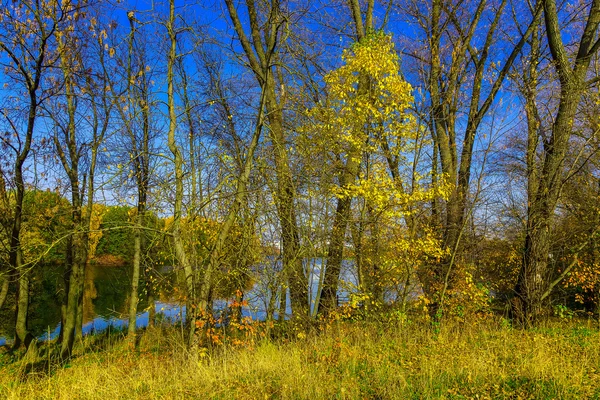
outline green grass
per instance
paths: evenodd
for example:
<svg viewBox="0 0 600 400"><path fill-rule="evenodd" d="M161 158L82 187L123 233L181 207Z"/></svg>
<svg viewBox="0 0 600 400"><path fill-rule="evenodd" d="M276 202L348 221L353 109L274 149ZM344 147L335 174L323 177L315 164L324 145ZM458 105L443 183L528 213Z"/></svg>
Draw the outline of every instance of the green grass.
<svg viewBox="0 0 600 400"><path fill-rule="evenodd" d="M24 362L0 363L0 398L15 399L397 399L571 399L600 398L600 332L588 322L555 322L534 330L511 329L498 321L486 321L470 324L445 324L436 336L426 323L335 322L310 334L292 334L293 329L273 340L266 340L259 334L244 335L241 345L224 344L192 355L186 351L176 329L155 329L144 333L137 350L131 350L124 341L112 338L103 346L95 346L91 337L67 367L57 367L26 373Z"/></svg>

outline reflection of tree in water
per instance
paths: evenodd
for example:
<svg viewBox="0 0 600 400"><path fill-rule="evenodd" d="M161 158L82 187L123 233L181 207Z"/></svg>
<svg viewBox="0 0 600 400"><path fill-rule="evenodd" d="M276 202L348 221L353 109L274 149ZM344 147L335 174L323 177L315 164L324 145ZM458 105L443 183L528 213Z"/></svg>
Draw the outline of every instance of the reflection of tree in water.
<svg viewBox="0 0 600 400"><path fill-rule="evenodd" d="M34 335L38 336L49 330L53 330L60 323L61 317L61 296L64 290L64 286L62 282L62 277L63 267L55 265L44 265L37 269L36 274L31 278L32 285L31 302L29 308L29 328Z"/></svg>
<svg viewBox="0 0 600 400"><path fill-rule="evenodd" d="M90 281L89 285L95 287L86 294L90 305L91 315L90 320L97 316L107 319L114 317L116 313L127 314L127 300L130 284L129 271L129 267L110 267L90 266ZM86 289L88 285L87 274L86 276Z"/></svg>
<svg viewBox="0 0 600 400"><path fill-rule="evenodd" d="M91 264L86 267L83 307L83 322L87 323L99 316L107 319L115 316L115 312L120 313L127 312L126 303L129 284L128 267L104 267ZM62 267L51 266L39 269L43 272L42 277L34 279L32 302L30 306L30 328L33 334L38 336L50 330L54 330L60 322L61 312L61 300L60 296L63 289L62 276Z"/></svg>
<svg viewBox="0 0 600 400"><path fill-rule="evenodd" d="M119 267L90 264L86 268L83 304L83 323L89 323L99 316L105 319L122 318L128 313L128 308L130 289L130 266ZM34 336L41 336L49 330L53 332L59 324L61 319L61 299L64 292L63 274L65 270L63 266L49 264L32 270L31 289L31 302L29 310L29 328ZM6 302L0 311L0 338L10 338L14 337L15 315L15 301L14 284L12 286ZM173 289L175 278L175 272L168 268L164 268L159 271L155 271L154 279L159 283L160 290L157 297L161 302L169 302L174 298ZM143 290L140 294L138 311L143 312L148 306L148 299ZM145 282L141 281L140 287L145 287Z"/></svg>
<svg viewBox="0 0 600 400"><path fill-rule="evenodd" d="M95 281L97 268L95 265L87 265L85 273L84 291L83 302L83 322L84 324L94 319L96 315L93 302L97 297L98 293L95 285Z"/></svg>

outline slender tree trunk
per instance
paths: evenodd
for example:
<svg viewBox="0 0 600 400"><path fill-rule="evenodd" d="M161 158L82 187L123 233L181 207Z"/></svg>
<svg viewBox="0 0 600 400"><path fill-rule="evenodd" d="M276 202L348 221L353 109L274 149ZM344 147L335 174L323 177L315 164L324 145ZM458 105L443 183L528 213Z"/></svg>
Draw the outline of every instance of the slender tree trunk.
<svg viewBox="0 0 600 400"><path fill-rule="evenodd" d="M10 281L7 273L3 278L2 285L0 289L0 310L2 309L8 294Z"/></svg>
<svg viewBox="0 0 600 400"><path fill-rule="evenodd" d="M330 240L322 287L318 309L318 313L328 312L337 306L337 291L340 272L343 259L343 252L345 240L345 236L350 212L350 208L352 199L349 197L338 199L334 221L330 237Z"/></svg>
<svg viewBox="0 0 600 400"><path fill-rule="evenodd" d="M29 279L27 275L28 272L23 268L21 241L20 237L22 224L22 211L25 188L22 170L25 161L30 148L31 138L35 121L37 100L34 93L30 94L32 107L31 105L30 109L27 136L29 143L21 154L17 158L14 171L15 177L14 177L16 189L14 210L13 213L13 223L10 244L10 263L18 278L17 304L16 315L15 338L14 347L17 348L22 343L28 346L30 342L30 334L27 329L27 322L29 302Z"/></svg>
<svg viewBox="0 0 600 400"><path fill-rule="evenodd" d="M10 232L12 220L11 222L10 202L6 190L6 183L4 179L4 173L0 165L0 227L6 233ZM0 289L0 310L1 310L6 300L11 280L14 280L12 268L9 264L0 272L0 278L2 281L2 286Z"/></svg>
<svg viewBox="0 0 600 400"><path fill-rule="evenodd" d="M439 160L444 178L455 186L445 205L445 218L439 218L443 225L442 242L450 254L431 267L431 271L419 274L424 292L431 301L430 312L433 317L439 318L438 311L443 301L441 294L454 286L456 278L454 266L461 261L462 246L461 239L470 205L469 194L473 152L476 136L483 119L487 114L524 45L537 26L542 7L534 5L532 21L502 62L490 83L485 83L490 76L489 65L492 46L495 42L507 1L503 0L493 10L493 18L483 29L482 22L491 4L485 0L476 2L471 14L465 17L457 15L456 10L443 0L432 0L429 13L427 34L430 54L429 63L428 88L431 105L431 116L430 127L435 148L434 154ZM466 124L462 140L457 143L457 120L460 110L459 100L465 90L470 85ZM433 217L442 216L440 204L434 204ZM445 43L451 43L452 50L450 58L445 57ZM461 32L455 35L448 29L448 24ZM473 42L478 42L476 50Z"/></svg>
<svg viewBox="0 0 600 400"><path fill-rule="evenodd" d="M69 178L71 197L71 239L69 243L72 247L67 250L70 254L71 265L68 281L68 288L65 319L62 333L61 356L64 360L71 356L74 343L76 339L81 339L81 330L83 319L83 292L85 284L85 268L88 260L89 222L83 218L83 194L85 190L85 183L80 187L79 166L81 155L77 139L75 85L72 62L79 55L68 54L66 49L72 44L68 32L58 35L58 47L60 54L60 67L64 82L67 118L66 127L57 122L57 131L54 136L55 149L66 174ZM62 132L64 143L59 138L59 132ZM91 210L88 210L87 216L91 215Z"/></svg>
<svg viewBox="0 0 600 400"><path fill-rule="evenodd" d="M81 328L82 320L82 313L83 291L85 283L85 267L87 260L87 232L82 223L80 196L78 190L73 190L73 197L72 201L73 209L73 219L72 248L68 250L72 253L72 263L68 281L68 289L66 303L66 309L64 327L62 331L61 356L64 360L68 359L72 354L73 347Z"/></svg>
<svg viewBox="0 0 600 400"><path fill-rule="evenodd" d="M29 277L23 269L20 251L19 250L17 265L19 265L17 302L16 315L16 323L15 327L16 335L14 344L14 348L18 348L22 342L27 348L33 337L27 328L28 322L29 294L30 284Z"/></svg>
<svg viewBox="0 0 600 400"><path fill-rule="evenodd" d="M273 78L269 78L266 90L266 106L272 140L275 152L275 163L277 182L277 206L282 235L283 263L283 268L287 271L293 316L304 318L309 316L308 297L308 285L307 277L304 271L303 261L300 252L300 241L294 201L296 194L289 165L289 158L285 144L285 138L283 128L283 114L275 98L274 83Z"/></svg>
<svg viewBox="0 0 600 400"><path fill-rule="evenodd" d="M521 309L515 311L520 323L526 326L535 325L543 314L543 296L548 287L552 272L549 262L549 256L552 237L551 230L553 215L561 192L564 160L572 130L573 120L581 93L578 89L566 93L563 91L561 98L561 105L554 123L553 132L554 141L551 146L546 146L546 155L543 167L541 171L534 198L530 200L526 232L523 264L520 272L515 290L517 295L515 306Z"/></svg>
<svg viewBox="0 0 600 400"><path fill-rule="evenodd" d="M72 251L74 252L72 268L70 273L67 298L65 322L62 335L61 356L63 359L67 359L71 356L73 347L76 339L77 323L82 320L78 317L79 311L79 304L82 300L83 295L82 290L84 282L84 271L85 260L81 237L76 237L73 242L73 247ZM75 232L73 236L80 236L81 232Z"/></svg>
<svg viewBox="0 0 600 400"><path fill-rule="evenodd" d="M145 218L147 206L147 197L149 189L149 161L150 123L149 98L144 54L142 50L146 49L142 46L136 50L137 31L135 13L131 10L128 14L130 29L128 48L128 60L126 70L128 81L127 91L128 95L128 100L141 115L142 140L136 136L136 132L132 126L134 118L129 118L123 109L119 108L120 113L128 135L130 139L132 161L137 189L137 214L135 219L134 238L134 250L132 266L132 274L130 292L128 332L128 339L135 344L136 328L139 299L139 284L142 265L142 253L144 249L144 240L143 229L146 222ZM139 73L134 72L134 57L138 58ZM154 313L153 308L149 315L149 325L153 324ZM154 300L149 297L151 308ZM151 282L147 282L147 287L151 286ZM173 64L177 60L169 60ZM136 85L136 78L140 79ZM173 106L169 102L169 107Z"/></svg>
<svg viewBox="0 0 600 400"><path fill-rule="evenodd" d="M82 329L83 325L83 302L85 287L85 276L87 265L82 268L82 281L83 283L80 289L80 300L78 301L76 318L75 329L75 338L76 342L81 342L83 339L83 333Z"/></svg>
<svg viewBox="0 0 600 400"><path fill-rule="evenodd" d="M266 321L271 323L274 319L275 310L277 295L277 286L275 285L268 285L269 295L268 299L268 303L266 306Z"/></svg>
<svg viewBox="0 0 600 400"><path fill-rule="evenodd" d="M363 293L369 292L367 279L363 261L365 257L365 253L363 243L365 227L365 205L360 206L359 220L352 229L352 238L354 243L355 263L358 280L358 285Z"/></svg>
<svg viewBox="0 0 600 400"><path fill-rule="evenodd" d="M256 125L243 165L243 171L237 183L234 200L224 221L220 229L214 244L210 252L210 259L204 273L200 296L200 310L206 310L211 302L212 284L212 275L217 269L219 265L225 243L236 220L247 194L247 187L253 167L254 155L260 139L264 122L265 94L264 89L261 94Z"/></svg>
<svg viewBox="0 0 600 400"><path fill-rule="evenodd" d="M278 321L282 323L285 319L287 311L287 289L285 284L282 284L279 291L279 300Z"/></svg>
<svg viewBox="0 0 600 400"><path fill-rule="evenodd" d="M54 34L56 23L39 23L40 19L33 17L31 21L31 28L37 32L34 42L28 42L29 38L23 38L17 43L6 43L0 38L0 48L16 68L12 69L20 76L16 80L23 82L25 87L28 99L26 129L23 136L12 123L13 134L17 136L19 144L15 152L14 176L15 194L14 204L12 208L12 228L8 228L10 235L9 264L19 280L18 296L23 298L17 298L17 320L15 345L22 343L28 345L34 342L29 340L30 335L27 331L27 316L29 297L29 277L26 275L28 271L23 270L22 249L21 244L22 212L25 189L23 174L23 168L31 149L34 130L40 100L37 95L44 71L48 67L46 58L48 42ZM42 15L42 6L38 3L34 3L29 9L33 15ZM28 59L23 59L26 54Z"/></svg>
<svg viewBox="0 0 600 400"><path fill-rule="evenodd" d="M188 330L188 345L191 349L197 345L196 324L199 306L204 311L206 304L199 305L196 291L196 272L189 261L181 235L181 220L183 216L182 208L183 202L183 185L184 175L181 151L176 141L175 135L177 126L177 115L175 107L174 79L174 67L177 60L177 34L175 24L175 0L169 0L169 18L166 25L170 47L167 62L167 89L169 122L168 137L168 146L173 156L173 160L175 176L175 193L172 232L173 243L176 257L183 268L187 290L186 311L186 322Z"/></svg>
<svg viewBox="0 0 600 400"><path fill-rule="evenodd" d="M145 286L149 308L148 313L148 327L155 327L156 312L156 308L155 301L156 301L154 287L154 277L152 271L154 270L148 265L144 270Z"/></svg>
<svg viewBox="0 0 600 400"><path fill-rule="evenodd" d="M129 309L129 314L128 335L129 339L134 339L136 334L136 324L138 304L138 288L140 277L141 251L141 238L142 234L141 229L143 225L143 212L138 205L138 214L136 217L136 226L134 232L134 253L132 269L132 274Z"/></svg>

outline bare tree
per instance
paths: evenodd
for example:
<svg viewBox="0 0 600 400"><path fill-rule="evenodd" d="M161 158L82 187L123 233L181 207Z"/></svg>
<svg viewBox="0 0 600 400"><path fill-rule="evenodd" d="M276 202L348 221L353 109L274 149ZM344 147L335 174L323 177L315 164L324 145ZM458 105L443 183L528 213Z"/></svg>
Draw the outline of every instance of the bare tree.
<svg viewBox="0 0 600 400"><path fill-rule="evenodd" d="M281 100L277 95L274 69L277 56L277 42L280 38L280 28L287 20L279 0L271 0L263 13L252 0L245 1L249 20L249 33L243 26L233 0L225 0L230 17L251 69L264 94L268 127L273 150L277 182L276 199L280 225L283 256L283 267L289 283L292 310L295 316L304 317L309 315L308 298L308 288L302 259L295 201L296 195L286 142L286 135L284 127L284 116ZM284 81L279 83L285 88Z"/></svg>
<svg viewBox="0 0 600 400"><path fill-rule="evenodd" d="M2 54L2 62L7 72L7 76L17 85L22 86L27 95L24 104L26 115L24 123L18 120L18 114L13 115L5 110L2 114L7 126L8 135L2 138L3 144L13 151L14 165L11 171L15 189L15 198L11 212L10 247L10 263L13 273L17 275L18 285L16 332L14 346L18 347L22 344L29 346L33 339L27 327L27 319L29 303L29 280L28 267L23 264L23 253L21 245L22 212L25 187L24 166L30 154L40 106L51 92L51 88L45 88L43 81L54 62L53 49L55 31L67 14L55 2L43 1L33 3L25 1L12 2L4 1L1 8L7 11L3 16L0 29L0 50ZM29 15L30 21L27 25L21 20L24 14Z"/></svg>
<svg viewBox="0 0 600 400"><path fill-rule="evenodd" d="M495 3L479 0L456 4L443 0L433 0L425 5L412 2L408 4L406 10L425 33L426 45L424 49L410 53L420 64L423 82L429 95L428 123L434 143L433 176L434 183L444 179L455 186L442 211L439 203L434 204L433 213L440 218L444 245L452 255L433 267L433 274L421 274L423 289L434 302L430 309L433 315L437 314L439 293L447 276L451 286L453 281L452 266L456 253L460 250L462 233L464 229L470 201L469 197L473 162L473 149L481 125L501 90L504 82L527 40L535 29L541 7L535 7L531 18L524 28L516 27L517 40L509 45L501 35L510 29L503 23L508 0ZM491 62L493 56L495 61L498 42L509 46L499 62ZM466 115L466 120L461 120L461 115ZM461 138L461 127L465 127ZM442 171L437 168L438 162Z"/></svg>

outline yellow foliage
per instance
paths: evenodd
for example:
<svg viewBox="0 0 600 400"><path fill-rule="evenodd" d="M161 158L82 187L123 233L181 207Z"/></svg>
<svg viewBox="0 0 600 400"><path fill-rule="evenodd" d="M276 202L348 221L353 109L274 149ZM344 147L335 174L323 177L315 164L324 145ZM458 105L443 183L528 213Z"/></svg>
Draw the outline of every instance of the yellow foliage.
<svg viewBox="0 0 600 400"><path fill-rule="evenodd" d="M486 317L490 316L491 312L489 307L490 299L487 289L482 286L475 283L471 272L469 268L464 267L456 269L456 278L453 286L447 293L447 298L445 304L447 314L457 320L463 322L468 319Z"/></svg>
<svg viewBox="0 0 600 400"><path fill-rule="evenodd" d="M330 184L329 193L338 198L356 199L356 203L365 210L356 218L364 222L359 240L360 250L359 278L364 293L376 292L375 298L364 303L374 304L386 288L394 288L399 291L416 280L415 272L448 254L434 233L419 225L418 233L409 226L408 220L423 210L422 205L438 198L447 199L452 191L451 181L442 176L437 186L431 186L429 177L419 175L413 167L414 153L425 144L423 128L419 127L410 111L413 100L411 85L402 78L399 61L391 37L382 33L373 33L343 52L343 65L325 76L328 97L326 103L317 105L307 113L311 122L304 127L302 149L308 158L323 158L322 154L333 154L332 160L344 169L351 160L360 164L358 178L342 185Z"/></svg>
<svg viewBox="0 0 600 400"><path fill-rule="evenodd" d="M414 118L408 111L413 99L410 84L401 77L398 59L390 36L379 34L372 34L343 53L344 65L326 75L324 79L327 86L328 94L327 104L318 105L307 113L313 122L309 127L305 127L308 136L312 136L310 140L316 139L315 144L324 146L335 153L345 153L351 150L372 151L376 149L377 142L367 143L368 136L376 133L390 139L394 148L402 148L408 134L414 127ZM362 88L367 88L359 90L359 82L363 82Z"/></svg>
<svg viewBox="0 0 600 400"><path fill-rule="evenodd" d="M340 197L364 198L372 208L396 214L400 206L402 215L406 215L410 204L427 201L437 197L447 198L451 191L451 186L444 178L438 187L430 188L419 184L424 177L416 176L410 178L416 184L409 190L402 190L403 176L392 177L388 157L395 157L402 161L404 154L411 150L419 129L409 109L413 101L411 85L402 78L397 54L390 36L375 32L344 52L342 58L345 64L325 76L328 93L327 104L319 105L308 112L312 124L304 128L308 151L332 151L343 159L349 154L369 155L368 168L364 168L358 180L351 185L331 188L333 196Z"/></svg>
<svg viewBox="0 0 600 400"><path fill-rule="evenodd" d="M88 261L95 257L96 250L99 242L102 237L102 231L99 229L102 222L103 217L106 212L106 206L102 204L93 204L92 209L90 223L89 227L90 231L89 236Z"/></svg>
<svg viewBox="0 0 600 400"><path fill-rule="evenodd" d="M221 254L217 272L214 278L219 285L215 284L216 295L227 297L234 293L236 289L249 287L251 283L249 267L259 261L258 250L261 244L252 229L253 225L249 223L248 225L236 224L232 227ZM214 247L221 228L221 222L215 220L198 217L194 218L184 217L181 221L181 229L185 248L190 261L196 265L205 265L209 260L210 255ZM167 220L167 226L172 222Z"/></svg>

